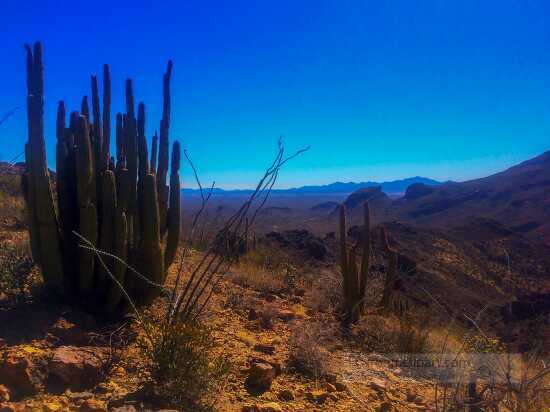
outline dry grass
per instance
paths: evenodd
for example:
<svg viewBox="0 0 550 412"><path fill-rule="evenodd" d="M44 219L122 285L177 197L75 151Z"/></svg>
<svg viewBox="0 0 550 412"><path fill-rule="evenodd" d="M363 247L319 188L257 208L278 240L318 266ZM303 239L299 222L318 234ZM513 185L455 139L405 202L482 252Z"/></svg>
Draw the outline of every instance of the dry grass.
<svg viewBox="0 0 550 412"><path fill-rule="evenodd" d="M20 301L25 300L31 291L32 287L40 281L33 271L33 265L26 239L19 239L13 237L0 241L0 291L6 293L11 300Z"/></svg>
<svg viewBox="0 0 550 412"><path fill-rule="evenodd" d="M390 353L412 353L416 354L425 353L432 349L430 338L431 331L427 322L409 317L400 318L393 316L383 316L373 313L364 315L356 325L352 326L351 335L353 339L364 352L374 352L383 354Z"/></svg>
<svg viewBox="0 0 550 412"><path fill-rule="evenodd" d="M234 266L231 277L233 282L243 287L250 288L265 294L279 294L285 292L288 288L285 276L286 273L285 268L286 262L283 255L275 250L269 250L263 247L249 252L240 259L239 263Z"/></svg>
<svg viewBox="0 0 550 412"><path fill-rule="evenodd" d="M318 379L326 375L334 372L334 366L330 354L325 348L322 343L329 335L332 335L332 331L328 330L320 323L308 323L300 322L293 325L289 339L289 351L288 364L297 372L303 375L311 378Z"/></svg>
<svg viewBox="0 0 550 412"><path fill-rule="evenodd" d="M154 384L156 393L169 401L170 405L187 410L211 410L214 401L211 395L219 391L230 368L227 356L219 355L218 347L212 335L212 331L205 325L198 322L193 322L177 320L169 324L164 320L146 316L142 325L144 333L138 341L139 346Z"/></svg>

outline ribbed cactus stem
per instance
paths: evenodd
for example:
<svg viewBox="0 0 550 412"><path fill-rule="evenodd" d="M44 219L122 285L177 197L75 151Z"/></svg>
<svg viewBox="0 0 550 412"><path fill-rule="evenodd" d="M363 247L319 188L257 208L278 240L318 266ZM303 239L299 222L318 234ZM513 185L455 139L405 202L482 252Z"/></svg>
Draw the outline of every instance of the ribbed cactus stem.
<svg viewBox="0 0 550 412"><path fill-rule="evenodd" d="M370 254L370 213L368 203L365 203L363 208L364 216L364 222L362 230L362 238L360 243L354 247L348 248L347 241L346 212L345 206L341 205L339 210L340 250L340 261L342 274L344 305L346 313L346 321L350 322L354 322L358 320L363 310L366 291L366 287L369 274ZM357 261L357 248L360 246L361 252L361 264L358 268Z"/></svg>
<svg viewBox="0 0 550 412"><path fill-rule="evenodd" d="M340 244L340 263L342 275L343 295L346 307L350 306L349 305L350 295L349 272L348 256L347 239L346 210L345 205L342 204L339 209L339 230L340 236L339 240Z"/></svg>
<svg viewBox="0 0 550 412"><path fill-rule="evenodd" d="M108 170L103 173L101 186L102 192L102 207L101 232L99 246L102 251L109 253L113 253L113 247L115 223L115 216L117 208L116 189L115 176L112 171ZM98 287L100 291L106 291L111 281L109 274L103 265L98 265ZM104 259L108 265L108 269L112 271L113 263L111 259Z"/></svg>
<svg viewBox="0 0 550 412"><path fill-rule="evenodd" d="M369 204L366 200L363 207L363 219L364 217L362 232L362 253L361 266L359 280L359 296L363 299L365 298L369 274L370 261L371 247L371 236L370 234L371 228L370 209Z"/></svg>
<svg viewBox="0 0 550 412"><path fill-rule="evenodd" d="M111 158L110 153L111 131L111 83L110 68L106 63L103 67L103 111L102 115L103 127L102 158L109 163Z"/></svg>
<svg viewBox="0 0 550 412"><path fill-rule="evenodd" d="M180 236L180 220L181 216L180 201L181 192L179 171L181 160L181 151L179 141L175 141L172 148L171 172L170 177L170 193L168 214L167 218L168 232L166 244L165 259L165 270L167 271L169 267L173 262L175 257Z"/></svg>
<svg viewBox="0 0 550 412"><path fill-rule="evenodd" d="M95 183L95 172L92 160L93 156L88 124L85 116L80 116L78 123L78 129L76 139L76 160L78 167L76 168L77 178L77 195L79 210L79 224L78 233L94 245L97 243L98 231L97 209L93 199L93 194L96 190ZM94 284L94 252L83 248L79 248L78 257L78 274L77 285L80 292L83 296L88 296L92 293Z"/></svg>
<svg viewBox="0 0 550 412"><path fill-rule="evenodd" d="M81 114L89 121L90 118L89 113L90 113L89 109L88 96L86 95L84 96L83 97L81 103Z"/></svg>
<svg viewBox="0 0 550 412"><path fill-rule="evenodd" d="M35 226L30 232L33 256L41 268L48 286L59 287L63 282L63 261L60 235L50 182L46 158L44 134L44 78L42 56L42 47L41 43L35 43L33 51L27 44L27 99L28 121L28 143L26 151L27 174L25 188L28 192L25 196L29 205L30 223Z"/></svg>
<svg viewBox="0 0 550 412"><path fill-rule="evenodd" d="M168 169L169 151L169 138L170 116L171 103L170 98L170 85L172 69L172 61L169 60L166 72L163 77L163 108L162 117L160 125L160 135L158 153L158 166L156 176L159 201L160 220L161 224L161 235L163 236L166 230L166 221L168 202L168 187L166 183Z"/></svg>
<svg viewBox="0 0 550 412"><path fill-rule="evenodd" d="M114 222L113 254L121 259L123 261L116 260L113 262L112 271L112 276L119 282L112 281L107 295L105 312L109 313L114 311L118 304L120 303L122 295L122 290L121 286L124 287L125 283L126 267L123 262L125 262L127 258L127 226L126 215L120 207L117 207Z"/></svg>
<svg viewBox="0 0 550 412"><path fill-rule="evenodd" d="M117 164L122 161L124 154L125 143L124 138L123 119L123 115L121 113L117 113L116 118L116 134L115 138L116 142L116 156Z"/></svg>
<svg viewBox="0 0 550 412"><path fill-rule="evenodd" d="M146 304L158 295L168 267L174 260L180 236L180 181L179 174L181 150L178 142L174 143L170 179L170 193L166 184L168 165L170 94L169 88L172 66L170 62L163 80L163 95L164 99L160 142L154 138L150 169L145 134L145 106L140 102L136 119L132 81L126 81L126 113L116 115L116 160L110 156L111 83L109 67L103 66L103 107L101 111L98 78L91 76L92 118L86 95L81 102L81 114L72 111L67 128L65 106L62 101L58 104L56 130L57 208L54 202L46 160L44 133L44 86L41 44L36 43L33 50L27 45L27 66L28 140L25 145L26 169L22 179L22 188L27 207L29 234L33 258L40 267L45 283L91 309L114 314L122 305L122 298L126 293L135 303ZM122 260L102 256L105 268L96 257L96 251L88 249L98 248ZM149 281L143 281L130 270L125 262L138 269ZM162 239L168 229L165 251ZM160 143L159 161L157 166L157 147ZM157 175L163 176L157 188ZM85 239L74 236L73 231Z"/></svg>
<svg viewBox="0 0 550 412"><path fill-rule="evenodd" d="M151 155L150 162L150 171L152 174L156 174L157 164L157 159L158 141L158 137L156 131L152 139Z"/></svg>
<svg viewBox="0 0 550 412"><path fill-rule="evenodd" d="M390 310L392 305L393 292L396 285L397 280L398 258L397 252L391 247L389 241L389 237L386 228L381 229L382 242L383 246L388 258L388 265L386 274L384 287L382 299L381 304L386 310Z"/></svg>
<svg viewBox="0 0 550 412"><path fill-rule="evenodd" d="M137 212L137 186L136 186L138 171L138 154L137 137L136 120L134 114L134 100L132 82L129 78L126 82L126 109L125 138L126 148L125 148L127 168L129 173L130 188L128 210L131 215L135 215Z"/></svg>
<svg viewBox="0 0 550 412"><path fill-rule="evenodd" d="M101 123L100 104L99 89L97 76L91 76L92 96L93 126L93 131L92 140L94 152L94 157L96 165L96 171L98 182L100 182L102 173L107 169L107 159L103 157L102 140L102 130Z"/></svg>
<svg viewBox="0 0 550 412"><path fill-rule="evenodd" d="M151 174L147 174L144 182L143 201L143 235L141 240L139 260L141 273L149 279L153 284L161 284L164 280L164 261L163 252L161 246L160 228L159 207L155 176ZM135 279L136 285L135 289L138 301L143 304L152 301L160 292L159 288L139 278Z"/></svg>

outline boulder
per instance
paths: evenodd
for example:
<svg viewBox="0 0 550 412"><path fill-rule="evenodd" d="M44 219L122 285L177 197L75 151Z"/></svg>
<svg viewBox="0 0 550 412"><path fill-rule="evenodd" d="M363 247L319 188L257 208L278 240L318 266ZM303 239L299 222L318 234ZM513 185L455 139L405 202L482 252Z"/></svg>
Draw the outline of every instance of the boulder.
<svg viewBox="0 0 550 412"><path fill-rule="evenodd" d="M56 379L72 390L80 390L91 387L99 381L102 375L103 369L108 353L106 348L89 347L61 346L55 350L54 355L49 364L50 376Z"/></svg>
<svg viewBox="0 0 550 412"><path fill-rule="evenodd" d="M5 386L4 385L0 385L0 402L8 402L10 399L10 393L9 389Z"/></svg>
<svg viewBox="0 0 550 412"><path fill-rule="evenodd" d="M12 392L15 397L34 395L39 390L42 381L44 377L41 368L39 364L40 360L34 357L32 350L23 348L13 348L13 349L5 351L2 358L0 358L0 384L6 385Z"/></svg>
<svg viewBox="0 0 550 412"><path fill-rule="evenodd" d="M276 370L273 366L268 363L256 362L258 363L253 363L249 370L249 373L245 383L246 387L256 391L260 391L264 392L270 389L273 379L277 376Z"/></svg>

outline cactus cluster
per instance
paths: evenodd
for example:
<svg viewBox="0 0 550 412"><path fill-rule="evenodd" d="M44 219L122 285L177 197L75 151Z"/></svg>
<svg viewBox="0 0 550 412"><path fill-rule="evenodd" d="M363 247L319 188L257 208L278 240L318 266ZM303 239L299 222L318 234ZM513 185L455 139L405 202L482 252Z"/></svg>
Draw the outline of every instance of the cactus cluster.
<svg viewBox="0 0 550 412"><path fill-rule="evenodd" d="M111 135L111 84L109 67L105 64L103 75L103 107L101 111L98 81L96 75L91 77L92 99L91 117L87 96L82 101L81 112L70 112L68 127L64 102L59 102L57 113L56 179L57 195L52 191L46 157L44 131L44 73L41 43L35 43L33 48L27 45L27 69L28 141L25 147L26 169L22 182L28 213L30 241L33 259L40 267L45 283L53 289L107 313L115 311L123 302L120 284L136 304L148 304L161 290L151 284L163 284L168 268L174 260L180 236L180 146L177 141L173 143L169 187L166 183L169 163L170 88L172 63L169 62L163 81L163 110L159 138L155 135L149 160L145 129L145 105L139 103L136 117L131 79L126 80L126 113L116 115L116 158L110 155ZM119 258L101 255L101 260L93 250L81 247L83 242L75 233L86 239L88 245ZM143 278L130 269L125 263L138 269Z"/></svg>
<svg viewBox="0 0 550 412"><path fill-rule="evenodd" d="M365 202L363 206L364 220L362 230L360 243L350 248L347 243L346 208L342 203L339 210L340 234L340 262L341 266L345 315L347 321L353 322L358 319L363 309L369 273L371 246L370 223L370 211L368 202ZM361 247L361 262L359 268L357 264L357 248Z"/></svg>
<svg viewBox="0 0 550 412"><path fill-rule="evenodd" d="M346 322L357 322L364 308L369 272L371 249L371 224L369 204L365 202L363 206L364 219L361 234L361 241L350 248L347 244L346 209L344 205L339 206L340 260L342 277L345 318ZM400 316L408 310L408 302L400 297L398 293L401 288L401 282L398 275L398 252L390 246L388 234L386 228L381 228L382 249L388 260L383 290L380 305L385 311L393 311ZM357 264L358 248L361 256L360 268Z"/></svg>

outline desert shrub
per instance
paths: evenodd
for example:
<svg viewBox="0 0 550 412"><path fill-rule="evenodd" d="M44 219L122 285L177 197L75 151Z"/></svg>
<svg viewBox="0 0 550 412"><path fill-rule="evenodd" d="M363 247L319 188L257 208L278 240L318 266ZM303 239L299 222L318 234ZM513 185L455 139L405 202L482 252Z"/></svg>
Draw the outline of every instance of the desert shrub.
<svg viewBox="0 0 550 412"><path fill-rule="evenodd" d="M254 249L250 250L241 258L241 262L249 266L260 268L266 271L275 272L280 272L284 271L288 263L288 256L278 248L260 244Z"/></svg>
<svg viewBox="0 0 550 412"><path fill-rule="evenodd" d="M320 312L327 313L332 312L338 308L341 304L342 297L340 292L341 288L340 283L332 276L322 275L317 278L307 280L305 286L307 293L305 304L316 313Z"/></svg>
<svg viewBox="0 0 550 412"><path fill-rule="evenodd" d="M297 323L292 326L291 333L289 339L289 352L288 363L295 371L308 377L318 379L334 371L330 353L321 345L328 332L321 324L313 324Z"/></svg>
<svg viewBox="0 0 550 412"><path fill-rule="evenodd" d="M9 294L16 300L24 299L28 290L31 286L33 282L32 273L31 269L33 265L27 249L22 242L2 242L0 245L0 290L5 291Z"/></svg>
<svg viewBox="0 0 550 412"><path fill-rule="evenodd" d="M399 325L397 333L395 337L395 347L402 353L414 353L418 354L427 352L429 349L429 340L430 330L428 322L416 321L409 317L404 318L399 318Z"/></svg>
<svg viewBox="0 0 550 412"><path fill-rule="evenodd" d="M229 363L226 357L215 353L218 347L212 335L212 330L205 325L197 321L190 321L176 320L170 324L158 319L149 319L142 322L144 334L139 340L139 346L146 360L150 374L155 383L156 391L165 399L169 400L172 405L186 410L193 409L208 408L208 402L207 395L212 394L222 384L224 376L229 372Z"/></svg>
<svg viewBox="0 0 550 412"><path fill-rule="evenodd" d="M264 268L251 264L246 261L241 261L235 268L231 278L233 282L243 287L251 288L263 293L273 293L278 294L287 289L282 273L274 271L272 272L268 271Z"/></svg>
<svg viewBox="0 0 550 412"><path fill-rule="evenodd" d="M386 317L375 314L370 314L365 316L355 325L351 328L351 336L364 352L393 353L412 353L416 354L428 352L431 348L430 341L430 328L427 322L418 320L411 317L398 318L391 316Z"/></svg>
<svg viewBox="0 0 550 412"><path fill-rule="evenodd" d="M22 197L21 188L21 178L17 175L4 175L0 176L0 192L12 197Z"/></svg>
<svg viewBox="0 0 550 412"><path fill-rule="evenodd" d="M276 306L272 304L268 304L263 307L259 312L259 324L262 329L266 329L268 330L273 328L274 321L278 314L278 311Z"/></svg>
<svg viewBox="0 0 550 412"><path fill-rule="evenodd" d="M10 195L0 189L0 223L4 223L11 222L19 226L23 225L25 220L24 211L24 207L22 198L13 196Z"/></svg>

